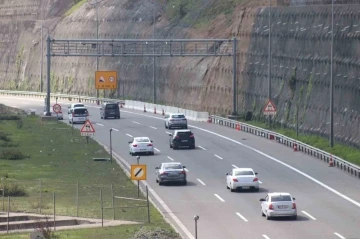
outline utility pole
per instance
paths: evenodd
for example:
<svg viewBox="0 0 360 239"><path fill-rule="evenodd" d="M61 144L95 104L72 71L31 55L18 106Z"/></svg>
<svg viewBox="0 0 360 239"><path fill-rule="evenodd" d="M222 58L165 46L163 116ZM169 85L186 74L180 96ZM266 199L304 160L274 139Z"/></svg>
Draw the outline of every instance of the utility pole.
<svg viewBox="0 0 360 239"><path fill-rule="evenodd" d="M330 92L330 140L329 138L330 143L330 147L333 148L334 144L334 129L333 110L334 104L333 95L334 91L333 82L333 51L334 33L334 0L332 0L332 21L331 40L331 63L330 82L330 86L329 84Z"/></svg>
<svg viewBox="0 0 360 239"><path fill-rule="evenodd" d="M269 0L269 34L269 38L268 55L268 99L271 100L271 0ZM270 128L271 122L271 115L268 115L268 124Z"/></svg>
<svg viewBox="0 0 360 239"><path fill-rule="evenodd" d="M153 104L156 104L156 87L155 70L155 56L153 56ZM156 21L155 16L155 2L154 0L153 11L153 39L155 40L155 26ZM154 42L153 48L154 47L153 51L155 54L155 41Z"/></svg>
<svg viewBox="0 0 360 239"><path fill-rule="evenodd" d="M43 92L43 54L44 56L43 49L43 17L44 19L43 12L43 0L42 0L40 4L40 9L41 31L41 57L40 74L40 92Z"/></svg>

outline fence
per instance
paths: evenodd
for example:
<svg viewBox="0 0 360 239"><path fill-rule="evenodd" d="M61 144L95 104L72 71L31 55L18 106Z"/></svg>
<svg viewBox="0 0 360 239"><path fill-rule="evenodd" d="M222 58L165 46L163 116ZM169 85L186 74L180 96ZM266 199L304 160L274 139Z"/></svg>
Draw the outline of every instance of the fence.
<svg viewBox="0 0 360 239"><path fill-rule="evenodd" d="M50 183L41 180L31 181L11 180L2 178L0 188L2 198L1 207L3 212L14 212L35 213L43 215L54 215L56 207L56 215L87 218L93 218L105 220L122 220L138 222L150 222L150 206L147 186L145 193L138 196L137 188L130 188L120 185L111 184L109 185L87 185L78 183L70 184L63 182Z"/></svg>

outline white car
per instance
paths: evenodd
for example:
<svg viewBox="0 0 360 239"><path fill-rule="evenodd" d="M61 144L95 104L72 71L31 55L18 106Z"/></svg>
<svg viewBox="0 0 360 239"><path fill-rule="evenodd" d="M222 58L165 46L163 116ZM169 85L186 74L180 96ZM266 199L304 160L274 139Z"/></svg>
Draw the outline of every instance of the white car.
<svg viewBox="0 0 360 239"><path fill-rule="evenodd" d="M180 113L170 113L170 114L165 116L165 128L166 128L170 129L174 127L178 127L186 129L188 128L187 121L187 120L184 114Z"/></svg>
<svg viewBox="0 0 360 239"><path fill-rule="evenodd" d="M147 137L134 137L132 141L129 141L129 153L132 155L143 153L146 154L154 155L154 148L153 141L151 140Z"/></svg>
<svg viewBox="0 0 360 239"><path fill-rule="evenodd" d="M72 103L74 104L70 104L72 105L67 108L72 108L85 107L85 105L81 103Z"/></svg>
<svg viewBox="0 0 360 239"><path fill-rule="evenodd" d="M68 119L70 124L75 123L85 123L88 118L89 114L87 108L83 107L77 107L75 108L70 108L68 111Z"/></svg>
<svg viewBox="0 0 360 239"><path fill-rule="evenodd" d="M259 191L259 181L257 177L257 173L252 170L254 169L250 168L233 168L231 172L226 174L226 179L227 189L230 189L232 193L233 192L238 189L253 189L257 191Z"/></svg>
<svg viewBox="0 0 360 239"><path fill-rule="evenodd" d="M297 218L297 212L296 203L294 202L295 198L294 198L289 194L291 193L281 192L272 192L274 193L270 193L264 198L260 199L261 203L261 210L262 216L266 216L266 219L269 220L273 217L292 217L292 219L296 220Z"/></svg>
<svg viewBox="0 0 360 239"><path fill-rule="evenodd" d="M59 113L55 113L51 107L50 110L51 116L55 116L56 118L56 115L59 120L63 120L63 115L61 111ZM45 117L46 115L46 109L44 109L44 113L43 113Z"/></svg>

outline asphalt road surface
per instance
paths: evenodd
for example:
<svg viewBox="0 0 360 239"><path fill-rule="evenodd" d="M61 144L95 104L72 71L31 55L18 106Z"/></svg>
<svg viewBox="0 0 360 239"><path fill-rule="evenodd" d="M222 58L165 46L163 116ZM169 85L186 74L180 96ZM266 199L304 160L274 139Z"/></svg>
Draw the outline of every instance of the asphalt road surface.
<svg viewBox="0 0 360 239"><path fill-rule="evenodd" d="M137 136L149 136L154 142L155 156L141 156L140 163L147 165L147 181L155 203L185 238L194 238L194 216L199 214L198 239L236 239L279 239L360 238L360 180L335 168L329 168L325 163L272 141L239 131L213 124L189 121L189 127L194 133L196 141L196 150L185 149L175 150L169 148L169 139L168 132L174 131L165 129L162 115L126 109L121 109L121 119L100 119L100 109L95 104L85 103L89 110L91 121L96 130L95 140L109 147L109 130L113 127L113 149L116 156L125 162L126 167L136 163L136 157L129 155L128 141ZM276 219L268 221L262 216L259 199L265 197L267 192L290 192L296 199L298 214L298 220L284 219ZM225 174L234 167L251 167L256 171L261 182L259 192L249 192L245 191L232 193L226 187ZM188 185L184 186L173 185L160 187L155 181L155 169L161 162L179 161L188 168ZM43 113L44 99L34 98L0 96L0 103L27 110L35 108L37 113ZM60 100L64 115L64 122L68 124L67 109L70 102ZM75 125L79 128L83 125Z"/></svg>

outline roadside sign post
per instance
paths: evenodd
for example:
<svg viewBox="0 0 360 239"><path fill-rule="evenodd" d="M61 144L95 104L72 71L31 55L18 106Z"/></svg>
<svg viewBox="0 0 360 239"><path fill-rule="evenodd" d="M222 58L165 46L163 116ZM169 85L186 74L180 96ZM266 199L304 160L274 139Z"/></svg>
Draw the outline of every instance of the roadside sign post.
<svg viewBox="0 0 360 239"><path fill-rule="evenodd" d="M53 112L55 112L57 117L57 121L58 119L58 113L62 112L61 111L61 105L60 105L56 103L56 104L53 105ZM56 101L57 103L57 99L56 97Z"/></svg>
<svg viewBox="0 0 360 239"><path fill-rule="evenodd" d="M115 71L96 71L95 74L95 88L98 89L117 89L117 72Z"/></svg>
<svg viewBox="0 0 360 239"><path fill-rule="evenodd" d="M137 156L137 164L135 165L131 165L131 175L130 179L132 180L136 180L138 181L137 185L138 189L138 199L140 196L140 186L139 181L144 180L146 180L147 174L146 165L140 164L139 165L140 156Z"/></svg>
<svg viewBox="0 0 360 239"><path fill-rule="evenodd" d="M199 220L199 216L197 215L194 216L195 226L195 239L197 239L197 221Z"/></svg>
<svg viewBox="0 0 360 239"><path fill-rule="evenodd" d="M113 131L112 127L109 131L110 131L110 160L112 164L112 129Z"/></svg>
<svg viewBox="0 0 360 239"><path fill-rule="evenodd" d="M86 136L87 140L87 144L88 142L88 136L94 136L95 134L95 130L93 126L89 120L86 120L86 121L80 131L81 132L81 136Z"/></svg>
<svg viewBox="0 0 360 239"><path fill-rule="evenodd" d="M263 114L268 116L269 118L269 122L272 122L271 121L271 116L276 115L277 111L275 106L273 102L269 99L265 106L263 110ZM269 123L269 127L270 127L270 123Z"/></svg>

